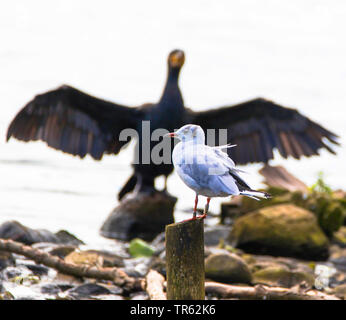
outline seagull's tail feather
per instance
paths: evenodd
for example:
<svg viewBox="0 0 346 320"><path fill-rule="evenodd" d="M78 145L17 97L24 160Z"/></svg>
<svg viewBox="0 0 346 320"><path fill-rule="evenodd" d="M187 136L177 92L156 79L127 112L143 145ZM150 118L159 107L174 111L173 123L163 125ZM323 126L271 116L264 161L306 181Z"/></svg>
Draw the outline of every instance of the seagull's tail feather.
<svg viewBox="0 0 346 320"><path fill-rule="evenodd" d="M265 192L253 190L243 190L245 191L241 191L240 194L241 195L249 197L258 201L260 201L260 198L266 199L270 199L271 197L271 195Z"/></svg>
<svg viewBox="0 0 346 320"><path fill-rule="evenodd" d="M215 146L211 148L221 150L231 148L238 146L236 144L232 145L233 144L226 144L228 145Z"/></svg>

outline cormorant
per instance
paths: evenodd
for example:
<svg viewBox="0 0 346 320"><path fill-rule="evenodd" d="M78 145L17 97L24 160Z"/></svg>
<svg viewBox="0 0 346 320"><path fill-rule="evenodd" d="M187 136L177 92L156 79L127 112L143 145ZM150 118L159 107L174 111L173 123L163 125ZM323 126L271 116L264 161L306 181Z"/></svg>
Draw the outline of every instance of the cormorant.
<svg viewBox="0 0 346 320"><path fill-rule="evenodd" d="M142 138L142 121L150 121L150 133L159 127L171 131L189 123L200 125L204 129L226 129L233 144L237 144L237 148L231 148L227 151L237 165L260 162L267 163L272 158L275 147L284 158L291 156L298 159L302 156L318 155L318 150L324 148L335 155L334 151L325 141L338 144L336 135L301 114L296 110L280 106L273 102L262 98L254 99L237 105L211 109L207 111L195 112L185 107L178 83L179 74L185 60L184 51L174 50L168 55L168 75L162 96L156 104L147 104L137 107L128 107L96 98L70 86L64 85L54 90L38 95L21 109L9 126L7 134L7 142L12 136L22 141L43 140L51 147L82 158L88 154L96 160L102 159L103 154L117 154L132 138L122 141L118 137L123 129L129 128L138 131L139 160L141 160ZM148 164L134 164L134 172L119 193L119 199L136 187L139 190L154 190L154 179L163 174L166 179L173 169L173 164L154 164L150 158ZM151 141L151 151L158 142Z"/></svg>

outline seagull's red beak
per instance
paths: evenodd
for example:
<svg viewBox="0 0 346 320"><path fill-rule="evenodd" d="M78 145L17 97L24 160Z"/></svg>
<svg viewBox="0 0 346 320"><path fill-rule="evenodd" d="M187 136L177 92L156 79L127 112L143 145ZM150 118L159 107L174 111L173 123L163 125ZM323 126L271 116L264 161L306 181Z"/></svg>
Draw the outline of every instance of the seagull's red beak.
<svg viewBox="0 0 346 320"><path fill-rule="evenodd" d="M165 137L177 137L177 135L173 132L169 133L168 133L163 136Z"/></svg>

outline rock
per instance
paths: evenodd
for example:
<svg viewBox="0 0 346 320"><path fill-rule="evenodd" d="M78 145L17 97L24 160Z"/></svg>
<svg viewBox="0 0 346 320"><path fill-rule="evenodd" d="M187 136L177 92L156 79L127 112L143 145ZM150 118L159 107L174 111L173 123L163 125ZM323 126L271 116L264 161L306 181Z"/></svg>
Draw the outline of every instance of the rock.
<svg viewBox="0 0 346 320"><path fill-rule="evenodd" d="M24 276L22 277L28 276L32 274L30 270L25 266L21 265L17 266L10 266L4 269L2 272L3 275L5 280L10 280L20 276Z"/></svg>
<svg viewBox="0 0 346 320"><path fill-rule="evenodd" d="M343 284L335 287L331 290L330 291L331 294L333 294L339 298L342 299L346 300L346 284Z"/></svg>
<svg viewBox="0 0 346 320"><path fill-rule="evenodd" d="M161 233L157 235L151 243L151 247L152 245L155 249L155 253L154 251L153 255L158 256L164 251L165 251L165 232L161 232Z"/></svg>
<svg viewBox="0 0 346 320"><path fill-rule="evenodd" d="M54 295L55 295L61 292L62 291L60 287L57 285L53 283L46 283L48 284L43 284L41 287L41 293L45 294Z"/></svg>
<svg viewBox="0 0 346 320"><path fill-rule="evenodd" d="M333 240L333 242L341 246L342 247L346 247L346 226L342 226L338 231L334 232L332 240Z"/></svg>
<svg viewBox="0 0 346 320"><path fill-rule="evenodd" d="M346 210L342 204L338 201L334 199L329 196L323 195L316 195L315 197L311 197L307 202L306 206L308 210L310 209L314 212L318 219L318 222L324 232L330 237L332 237L333 233L339 229L343 225L344 219L346 215Z"/></svg>
<svg viewBox="0 0 346 320"><path fill-rule="evenodd" d="M331 255L330 256L329 261L333 264L339 269L345 272L346 272L346 248L342 248L336 245L331 245L330 248Z"/></svg>
<svg viewBox="0 0 346 320"><path fill-rule="evenodd" d="M231 253L220 253L216 254L213 254L208 257L205 262L205 271L206 277L216 281L219 281L227 283L251 283L251 274L249 269L247 265L243 259L236 255Z"/></svg>
<svg viewBox="0 0 346 320"><path fill-rule="evenodd" d="M15 265L15 259L14 259L12 254L9 252L4 251L0 251L0 271L6 268L6 267Z"/></svg>
<svg viewBox="0 0 346 320"><path fill-rule="evenodd" d="M78 246L86 243L79 239L77 237L65 230L61 230L54 234L59 239L59 243L60 243L68 245Z"/></svg>
<svg viewBox="0 0 346 320"><path fill-rule="evenodd" d="M0 225L0 238L7 239L11 239L29 245L38 242L50 242L57 243L59 240L56 235L47 230L42 229L38 230L31 229L23 225L16 221L9 221Z"/></svg>
<svg viewBox="0 0 346 320"><path fill-rule="evenodd" d="M6 292L0 294L0 300L13 300L15 299L13 295L8 291L4 291Z"/></svg>
<svg viewBox="0 0 346 320"><path fill-rule="evenodd" d="M94 250L90 249L85 251L74 251L68 254L64 259L67 263L73 263L79 265L83 265L101 267L123 267L124 265L123 258L117 255L112 253L105 250Z"/></svg>
<svg viewBox="0 0 346 320"><path fill-rule="evenodd" d="M17 221L9 221L0 225L0 238L6 239L10 239L16 241L29 245L36 243L43 242L53 243L76 244L78 245L84 243L66 231L60 231L55 234L47 230L43 229L32 229L23 225Z"/></svg>
<svg viewBox="0 0 346 320"><path fill-rule="evenodd" d="M76 249L76 246L72 245L57 245L51 249L48 250L48 253L54 256L58 256L59 258L64 259L65 257Z"/></svg>
<svg viewBox="0 0 346 320"><path fill-rule="evenodd" d="M253 277L252 284L263 284L271 286L277 286L290 288L297 285L303 285L306 287L312 287L315 279L313 267L292 258L275 257L244 254L243 258L247 262Z"/></svg>
<svg viewBox="0 0 346 320"><path fill-rule="evenodd" d="M103 267L103 260L102 256L98 255L97 253L84 251L73 251L68 255L64 258L65 262L74 264L78 265L82 265L90 267L94 266L95 267Z"/></svg>
<svg viewBox="0 0 346 320"><path fill-rule="evenodd" d="M85 297L101 295L110 294L111 292L106 288L105 287L98 284L92 283L87 283L79 286L68 291L68 294L77 297Z"/></svg>
<svg viewBox="0 0 346 320"><path fill-rule="evenodd" d="M119 295L108 294L106 295L102 295L92 296L92 299L90 300L125 300L125 298L123 296Z"/></svg>
<svg viewBox="0 0 346 320"><path fill-rule="evenodd" d="M250 253L263 254L267 254L277 256L288 256L314 260L324 260L328 258L328 249L329 241L319 226L316 218L314 214L306 210L290 204L283 204L270 207L266 207L247 214L237 219L234 224L228 239L234 246Z"/></svg>
<svg viewBox="0 0 346 320"><path fill-rule="evenodd" d="M101 228L100 233L103 237L128 241L134 238L140 238L149 241L153 240L156 235L165 230L165 226L174 222L173 214L175 205L177 199L163 192L157 192L151 195L144 193L131 194L124 198L121 202L110 214Z"/></svg>
<svg viewBox="0 0 346 320"><path fill-rule="evenodd" d="M229 224L228 218L232 220L236 218L240 215L241 210L240 205L241 207L241 196L234 196L228 202L224 202L221 204L220 213L220 223L223 224Z"/></svg>
<svg viewBox="0 0 346 320"><path fill-rule="evenodd" d="M151 269L155 270L161 274L166 278L166 262L162 259L159 257L153 257L150 261L149 265L149 269Z"/></svg>
<svg viewBox="0 0 346 320"><path fill-rule="evenodd" d="M227 239L230 231L230 227L226 226L219 225L217 226L207 227L205 228L204 237L204 241L205 245L210 246L216 246L222 241Z"/></svg>
<svg viewBox="0 0 346 320"><path fill-rule="evenodd" d="M123 269L124 272L128 275L132 277L143 277L147 274L151 260L150 258L146 257L140 257L138 258L128 259L124 260L125 267Z"/></svg>
<svg viewBox="0 0 346 320"><path fill-rule="evenodd" d="M138 292L130 294L130 299L133 300L149 300L149 294L148 296L147 292L143 291L144 292Z"/></svg>
<svg viewBox="0 0 346 320"><path fill-rule="evenodd" d="M102 257L103 261L103 267L122 267L124 266L123 257L120 256L111 252L104 250L88 250L85 252L89 253L96 254L101 257Z"/></svg>
<svg viewBox="0 0 346 320"><path fill-rule="evenodd" d="M314 279L315 279L313 275L307 272L300 271L294 270L289 270L289 268L285 266L271 266L273 267L268 267L253 273L253 284L265 284L271 286L287 287L288 288L295 286L295 285L305 283L308 287L312 287L314 283Z"/></svg>
<svg viewBox="0 0 346 320"><path fill-rule="evenodd" d="M132 240L131 241L129 247L129 251L132 257L136 258L139 257L151 257L155 251L153 247L152 247L147 243L141 239L137 238Z"/></svg>
<svg viewBox="0 0 346 320"><path fill-rule="evenodd" d="M25 265L33 274L42 277L40 276L48 275L49 269L49 268L43 265L39 264L30 263L26 263Z"/></svg>

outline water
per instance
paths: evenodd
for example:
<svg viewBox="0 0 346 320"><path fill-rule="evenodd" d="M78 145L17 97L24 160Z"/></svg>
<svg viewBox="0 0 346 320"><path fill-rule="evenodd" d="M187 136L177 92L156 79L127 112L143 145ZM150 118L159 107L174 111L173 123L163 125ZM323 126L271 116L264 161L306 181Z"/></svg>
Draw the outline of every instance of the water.
<svg viewBox="0 0 346 320"><path fill-rule="evenodd" d="M341 136L341 143L345 144L345 110L346 47L344 39L346 27L346 4L342 1L292 1L288 2L266 1L173 1L133 1L118 3L111 1L61 1L51 2L36 0L2 3L0 11L0 189L0 223L10 219L15 219L33 228L46 228L54 232L64 227L89 243L102 244L106 242L97 233L108 214L117 203L116 194L131 173L130 163L133 155L133 144L116 157L106 155L101 163L88 158L81 160L46 147L43 142L25 144L14 140L5 144L5 134L9 123L22 106L36 94L67 83L102 98L129 105L155 101L159 98L166 75L166 56L171 49L180 48L186 51L186 63L182 72L180 83L187 106L200 110L239 102L259 96L266 97L284 105L297 108L303 113ZM326 181L334 188L344 188L346 152L344 148L338 148L338 157L323 151L320 157L298 161L276 158L273 164L283 164L286 168L308 184L313 184L319 171L324 171ZM169 191L179 198L177 216L182 217L182 210L192 207L194 196L173 173L168 182ZM245 166L251 175L245 176L254 187L261 187L261 177L256 173L260 165ZM220 200L212 200L211 210L218 213Z"/></svg>

